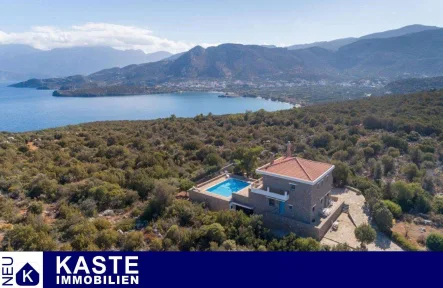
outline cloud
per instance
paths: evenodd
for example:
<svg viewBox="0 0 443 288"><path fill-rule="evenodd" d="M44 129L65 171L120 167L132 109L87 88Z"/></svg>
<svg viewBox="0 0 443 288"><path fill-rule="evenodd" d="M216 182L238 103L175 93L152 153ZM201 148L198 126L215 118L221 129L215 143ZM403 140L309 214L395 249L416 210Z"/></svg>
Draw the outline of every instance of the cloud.
<svg viewBox="0 0 443 288"><path fill-rule="evenodd" d="M57 48L61 48L81 46L109 46L119 50L136 49L140 49L147 53L159 51L168 51L172 53L187 51L198 44L171 40L154 35L152 31L148 29L132 26L128 26L105 23L95 23L91 22L83 25L70 27L66 29L62 29L52 26L34 26L28 31L17 33L8 33L0 30L0 44L26 44L38 49L47 50ZM211 44L203 43L197 43L205 47L212 46Z"/></svg>

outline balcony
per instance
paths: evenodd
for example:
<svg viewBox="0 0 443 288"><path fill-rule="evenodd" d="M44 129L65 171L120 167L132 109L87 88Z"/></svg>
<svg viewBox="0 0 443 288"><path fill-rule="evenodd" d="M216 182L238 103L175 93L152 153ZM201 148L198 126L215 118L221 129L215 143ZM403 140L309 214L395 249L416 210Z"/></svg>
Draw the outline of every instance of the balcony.
<svg viewBox="0 0 443 288"><path fill-rule="evenodd" d="M288 192L286 191L285 190L284 194L275 193L270 191L269 187L265 188L263 187L263 183L262 179L259 179L252 184L251 187L250 191L253 193L259 194L265 196L265 197L275 199L279 201L286 202L289 198Z"/></svg>

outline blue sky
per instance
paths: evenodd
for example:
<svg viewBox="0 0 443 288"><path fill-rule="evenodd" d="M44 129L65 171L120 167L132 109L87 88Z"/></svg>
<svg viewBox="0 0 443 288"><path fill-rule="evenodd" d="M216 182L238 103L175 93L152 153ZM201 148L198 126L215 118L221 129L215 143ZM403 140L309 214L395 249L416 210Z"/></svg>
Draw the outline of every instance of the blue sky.
<svg viewBox="0 0 443 288"><path fill-rule="evenodd" d="M252 1L230 0L216 1L191 0L185 1L169 0L155 1L128 0L124 1L112 0L101 1L95 0L78 0L74 1L62 0L0 0L0 43L5 44L14 42L28 44L41 49L81 45L108 45L121 49L135 48L150 52L158 50L168 50L178 52L196 44L208 45L229 42L233 43L289 45L363 35L413 24L443 26L443 0L384 0L361 1L357 0L316 0L306 1L296 0ZM145 35L141 42L137 38L137 34Z"/></svg>

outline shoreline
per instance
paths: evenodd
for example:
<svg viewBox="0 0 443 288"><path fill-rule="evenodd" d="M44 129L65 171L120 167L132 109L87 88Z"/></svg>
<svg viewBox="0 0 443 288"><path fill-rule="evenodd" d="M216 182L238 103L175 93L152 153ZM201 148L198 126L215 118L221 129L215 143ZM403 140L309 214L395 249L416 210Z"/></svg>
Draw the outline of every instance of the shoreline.
<svg viewBox="0 0 443 288"><path fill-rule="evenodd" d="M69 98L76 98L74 97L82 98L115 97L145 96L149 95L170 94L196 93L210 93L212 94L225 93L223 92L207 90L183 90L161 91L152 91L148 93L118 94L120 93L111 94L113 93L100 95L94 94L87 94L67 95L63 95L56 93L61 90L53 90L52 97ZM282 99L269 97L258 96L250 94L245 94L243 95L218 95L219 98L233 99L238 98L248 98L261 99L275 102L288 104L292 106L292 108L299 108L304 106L299 103L295 103L295 101L286 101ZM51 90L50 88L46 90Z"/></svg>

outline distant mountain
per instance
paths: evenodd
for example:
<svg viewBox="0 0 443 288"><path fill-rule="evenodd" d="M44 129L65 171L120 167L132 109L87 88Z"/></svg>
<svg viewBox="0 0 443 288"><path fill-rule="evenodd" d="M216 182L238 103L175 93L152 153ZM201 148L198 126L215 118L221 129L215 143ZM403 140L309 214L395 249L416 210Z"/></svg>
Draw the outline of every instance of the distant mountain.
<svg viewBox="0 0 443 288"><path fill-rule="evenodd" d="M131 64L138 64L158 61L173 55L163 51L147 54L140 50L118 50L108 47L86 47L60 48L47 51L38 50L26 45L0 45L0 70L7 71L14 74L37 75L42 78L45 77L57 77L78 74L86 75L102 69L114 67L122 67Z"/></svg>
<svg viewBox="0 0 443 288"><path fill-rule="evenodd" d="M77 87L87 85L150 85L167 81L174 81L186 79L241 79L245 80L270 78L275 79L290 79L295 77L304 78L330 78L334 73L334 68L327 69L327 60L331 53L327 50L315 47L311 50L290 51L285 48L267 48L256 45L224 44L218 46L205 49L200 46L195 47L174 60L167 60L137 65L131 65L121 68L105 69L87 76L85 81L78 82L76 78L72 78L71 85L66 82L68 78L40 80L33 79L15 86L20 87L36 87L41 86L58 89L63 86Z"/></svg>
<svg viewBox="0 0 443 288"><path fill-rule="evenodd" d="M26 54L28 54L42 51L27 45L17 44L9 44L7 45L0 45L0 57L14 57Z"/></svg>
<svg viewBox="0 0 443 288"><path fill-rule="evenodd" d="M338 50L341 47L349 44L354 42L358 40L358 38L354 38L350 37L351 38L346 38L329 41L316 42L307 44L298 44L287 47L288 49L292 50L296 50L309 48L314 47L318 47L334 51Z"/></svg>
<svg viewBox="0 0 443 288"><path fill-rule="evenodd" d="M340 48L334 55L334 63L330 64L348 76L352 75L362 77L378 76L385 77L392 79L431 76L438 76L443 74L443 29L433 29L397 37L377 39L363 39Z"/></svg>
<svg viewBox="0 0 443 288"><path fill-rule="evenodd" d="M353 37L345 38L329 41L316 42L307 44L301 44L293 45L286 48L291 50L304 49L312 47L318 47L330 50L335 51L342 47L355 42L359 40L366 39L371 39L388 38L401 36L413 33L416 33L424 31L431 30L439 29L439 27L433 26L428 26L415 24L392 30L370 34L357 38Z"/></svg>
<svg viewBox="0 0 443 288"><path fill-rule="evenodd" d="M409 34L421 32L429 30L441 29L439 27L435 26L428 26L424 25L414 24L415 25L410 25L397 29L389 30L387 31L374 33L363 36L358 39L372 39L389 38L401 36Z"/></svg>
<svg viewBox="0 0 443 288"><path fill-rule="evenodd" d="M182 53L178 53L164 59L165 60L169 61L173 61L177 59L181 56L187 52L180 52Z"/></svg>
<svg viewBox="0 0 443 288"><path fill-rule="evenodd" d="M396 94L404 94L418 92L423 91L427 91L438 90L443 89L443 75L438 77L424 78L415 78L405 79L394 81L386 85L385 88L386 90Z"/></svg>
<svg viewBox="0 0 443 288"><path fill-rule="evenodd" d="M123 87L148 86L152 87L165 82L175 82L185 80L244 80L251 81L274 80L291 80L295 79L345 81L383 77L389 80L405 78L443 75L443 29L434 29L397 37L376 39L363 39L342 47L335 52L317 47L295 50L289 50L285 48L267 48L256 45L224 44L214 47L204 48L197 46L173 60L169 59L156 62L102 70L85 77L60 78L60 79L33 80L17 84L16 87L38 87L67 90L106 87L115 85Z"/></svg>

